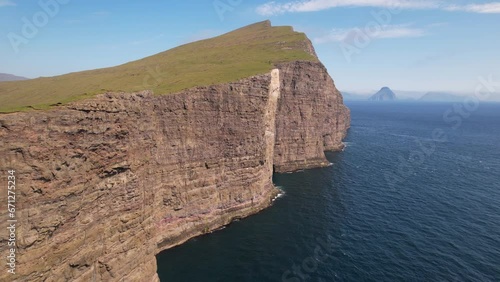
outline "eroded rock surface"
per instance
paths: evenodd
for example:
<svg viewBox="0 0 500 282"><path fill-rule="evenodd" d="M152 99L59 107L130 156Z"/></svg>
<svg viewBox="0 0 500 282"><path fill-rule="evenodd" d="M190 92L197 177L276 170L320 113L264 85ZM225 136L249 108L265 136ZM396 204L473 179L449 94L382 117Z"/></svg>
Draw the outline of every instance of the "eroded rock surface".
<svg viewBox="0 0 500 282"><path fill-rule="evenodd" d="M340 150L344 147L342 141L345 137L350 126L350 110L344 106L342 96L335 86L333 81L322 64L313 62L297 62L295 63L288 63L280 66L281 80L281 94L276 121L277 130L274 162L275 172L285 172L308 168L325 166L329 164L324 155L324 151Z"/></svg>
<svg viewBox="0 0 500 282"><path fill-rule="evenodd" d="M272 183L273 168L279 172L326 165L324 151L340 149L349 124L349 113L326 70L320 63L295 62L281 65L271 73L241 80L233 83L192 89L174 95L156 96L149 92L134 93L111 93L51 110L0 115L0 140L1 169L15 169L17 177L17 259L16 276L11 276L6 271L0 272L0 280L35 281L158 281L155 255L161 251L229 223L232 219L245 217L269 206L277 192ZM6 220L0 222L2 246L6 245ZM6 219L6 209L2 208L0 217ZM1 202L6 203L6 193L2 193ZM2 247L2 257L6 256L7 250Z"/></svg>

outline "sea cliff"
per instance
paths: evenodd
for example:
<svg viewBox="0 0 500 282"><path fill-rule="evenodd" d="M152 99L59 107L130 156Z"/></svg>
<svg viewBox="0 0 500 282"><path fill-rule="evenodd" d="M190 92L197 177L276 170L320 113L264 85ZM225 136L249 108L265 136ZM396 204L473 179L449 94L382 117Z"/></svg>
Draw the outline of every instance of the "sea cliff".
<svg viewBox="0 0 500 282"><path fill-rule="evenodd" d="M157 281L155 255L164 250L268 207L278 192L272 182L272 173L329 165L323 151L340 149L350 123L349 112L326 69L319 61L293 61L277 63L272 71L231 82L192 88L168 95L154 95L150 90L131 93L111 92L41 111L28 111L0 115L0 154L2 158L1 169L15 169L17 177L17 262L15 277L5 271L0 273L0 280L35 281ZM2 246L6 245L6 220L0 223ZM6 209L2 209L0 217L7 218ZM2 193L2 203L6 202L6 193ZM7 250L2 249L2 257L7 256ZM308 40L305 45L314 53Z"/></svg>

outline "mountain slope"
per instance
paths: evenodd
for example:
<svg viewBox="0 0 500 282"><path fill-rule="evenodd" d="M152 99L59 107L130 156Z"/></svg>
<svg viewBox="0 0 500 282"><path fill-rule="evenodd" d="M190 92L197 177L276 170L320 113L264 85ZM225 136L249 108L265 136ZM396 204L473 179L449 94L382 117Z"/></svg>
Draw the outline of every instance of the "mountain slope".
<svg viewBox="0 0 500 282"><path fill-rule="evenodd" d="M112 91L120 91L131 92L145 90L151 90L157 95L173 93L189 88L229 82L255 75L269 72L276 63L287 62L299 60L318 61L306 35L293 31L292 27L272 27L269 21L264 21L228 33L217 37L188 44L136 61L128 63L115 67L72 73L60 76L16 82L0 82L0 98L3 102L0 106L0 112L10 112L24 110L31 108L45 109L54 104L70 102L91 97L101 93Z"/></svg>
<svg viewBox="0 0 500 282"><path fill-rule="evenodd" d="M23 77L10 74L4 73L0 73L0 82L11 81L27 80L28 78Z"/></svg>
<svg viewBox="0 0 500 282"><path fill-rule="evenodd" d="M396 96L394 92L389 88L387 87L383 87L382 89L375 94L372 96L371 96L369 100L374 101L391 101L396 100Z"/></svg>

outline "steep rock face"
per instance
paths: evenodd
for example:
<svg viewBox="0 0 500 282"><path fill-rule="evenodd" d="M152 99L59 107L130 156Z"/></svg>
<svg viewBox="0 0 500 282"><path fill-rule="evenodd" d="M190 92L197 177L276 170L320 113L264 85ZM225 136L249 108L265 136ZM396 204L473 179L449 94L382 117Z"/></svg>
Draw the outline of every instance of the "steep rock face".
<svg viewBox="0 0 500 282"><path fill-rule="evenodd" d="M0 116L0 140L1 169L15 169L17 177L17 265L15 279L20 281L157 281L155 254L161 251L229 223L232 219L248 216L270 205L277 191L272 182L273 165L278 172L327 164L323 150L339 149L349 123L349 114L324 67L318 63L296 62L281 65L270 74L257 76L227 84L195 88L173 95L155 96L148 92L132 94L110 93L48 111L17 113ZM6 243L6 220L0 223L2 246ZM13 279L7 272L1 272L0 281ZM6 193L2 193L1 201L6 203ZM0 216L7 218L4 208ZM2 256L6 256L6 250L2 249Z"/></svg>
<svg viewBox="0 0 500 282"><path fill-rule="evenodd" d="M324 151L343 149L342 140L345 136L350 125L350 110L344 106L342 96L335 86L333 81L322 64L318 62L296 62L280 65L281 77L281 97L277 117L277 131L274 164L276 172L284 172L307 168L325 166L329 164L325 157Z"/></svg>

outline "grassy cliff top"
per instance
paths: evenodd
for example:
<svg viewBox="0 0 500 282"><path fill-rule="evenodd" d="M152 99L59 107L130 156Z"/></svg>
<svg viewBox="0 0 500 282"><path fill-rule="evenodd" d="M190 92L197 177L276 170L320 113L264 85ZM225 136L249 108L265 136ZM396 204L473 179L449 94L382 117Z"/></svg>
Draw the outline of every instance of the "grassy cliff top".
<svg viewBox="0 0 500 282"><path fill-rule="evenodd" d="M151 90L158 95L173 93L189 88L229 82L270 71L275 63L300 60L318 61L316 57L308 51L309 41L303 33L294 32L291 27L272 27L269 20L251 25L242 28L217 37L180 46L164 52L139 60L114 67L78 72L59 76L12 82L0 82L0 112L6 113L31 109L46 109L56 104L63 104L73 101L89 98L104 92L134 92L144 90Z"/></svg>

